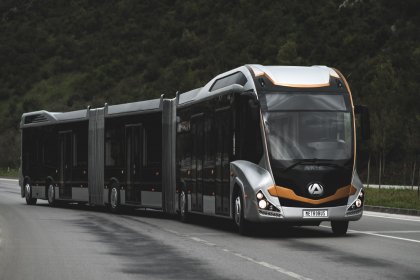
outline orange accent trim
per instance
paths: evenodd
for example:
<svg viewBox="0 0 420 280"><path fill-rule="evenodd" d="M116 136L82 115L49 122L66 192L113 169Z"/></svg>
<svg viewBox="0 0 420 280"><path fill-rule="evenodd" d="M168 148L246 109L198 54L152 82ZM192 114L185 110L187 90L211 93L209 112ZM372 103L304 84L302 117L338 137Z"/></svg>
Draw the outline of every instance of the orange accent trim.
<svg viewBox="0 0 420 280"><path fill-rule="evenodd" d="M255 77L257 77L264 76L265 74L265 72L257 68L253 68L252 66L252 69L254 73Z"/></svg>
<svg viewBox="0 0 420 280"><path fill-rule="evenodd" d="M317 200L304 197L296 195L294 191L290 189L284 187L278 186L271 186L268 190L270 195L301 202L317 205L344 198L355 194L357 190L353 185L349 185L344 187L339 188L334 195Z"/></svg>

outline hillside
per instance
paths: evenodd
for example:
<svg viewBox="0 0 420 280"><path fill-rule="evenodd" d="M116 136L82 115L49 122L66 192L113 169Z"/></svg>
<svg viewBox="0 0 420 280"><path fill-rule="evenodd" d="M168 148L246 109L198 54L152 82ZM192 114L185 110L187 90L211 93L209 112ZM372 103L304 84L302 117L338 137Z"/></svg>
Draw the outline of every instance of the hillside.
<svg viewBox="0 0 420 280"><path fill-rule="evenodd" d="M419 156L420 104L420 39L420 2L416 0L398 1L341 0L299 1L176 1L172 0L160 1L87 1L77 0L69 1L3 0L0 4L0 155L0 167L17 167L19 155L19 123L22 112L37 110L64 111L83 108L88 105L101 106L106 102L113 104L145 99L187 90L201 86L214 76L222 72L247 63L274 65L326 65L338 68L347 76L357 103L367 104L370 108L373 136L370 145L373 164L395 164L394 175L384 171L391 178L409 170Z"/></svg>

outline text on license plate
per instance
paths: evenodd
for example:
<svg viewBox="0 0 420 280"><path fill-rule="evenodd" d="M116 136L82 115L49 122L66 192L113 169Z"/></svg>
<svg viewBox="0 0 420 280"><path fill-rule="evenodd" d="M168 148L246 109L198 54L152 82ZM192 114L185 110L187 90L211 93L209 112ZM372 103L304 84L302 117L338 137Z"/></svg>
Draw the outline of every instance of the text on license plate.
<svg viewBox="0 0 420 280"><path fill-rule="evenodd" d="M307 217L311 218L312 217L328 217L328 210L321 209L319 210L303 210L303 217Z"/></svg>

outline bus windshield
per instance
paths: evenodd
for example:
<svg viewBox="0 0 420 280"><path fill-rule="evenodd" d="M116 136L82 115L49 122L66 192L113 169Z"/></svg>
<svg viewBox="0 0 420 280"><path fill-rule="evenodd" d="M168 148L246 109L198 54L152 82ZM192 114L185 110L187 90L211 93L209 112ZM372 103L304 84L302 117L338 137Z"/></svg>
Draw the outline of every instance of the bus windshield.
<svg viewBox="0 0 420 280"><path fill-rule="evenodd" d="M342 95L335 95L293 94L271 94L266 96L267 100L267 111L264 112L264 116L268 137L269 150L271 158L276 161L289 160L312 159L339 160L351 159L352 155L352 129L351 114Z"/></svg>

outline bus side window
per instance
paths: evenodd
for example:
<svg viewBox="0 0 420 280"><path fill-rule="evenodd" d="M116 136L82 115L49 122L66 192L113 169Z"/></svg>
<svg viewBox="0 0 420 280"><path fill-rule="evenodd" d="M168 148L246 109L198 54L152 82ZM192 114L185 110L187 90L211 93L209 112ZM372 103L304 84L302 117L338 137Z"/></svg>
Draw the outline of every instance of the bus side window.
<svg viewBox="0 0 420 280"><path fill-rule="evenodd" d="M148 127L144 130L143 153L143 166L146 167L158 166L161 164L162 152L161 131L158 126L153 127Z"/></svg>
<svg viewBox="0 0 420 280"><path fill-rule="evenodd" d="M75 142L75 147L74 154L75 152L75 157L74 161L78 167L87 167L88 148L87 141L88 143L87 134L87 130L85 133L83 129L83 131L79 131L75 134L76 138L74 142Z"/></svg>
<svg viewBox="0 0 420 280"><path fill-rule="evenodd" d="M36 132L34 128L29 128L24 131L24 140L23 138L24 144L24 148L25 154L24 156L26 160L27 168L29 168L29 166L36 165L38 158L37 153L38 155L38 137Z"/></svg>
<svg viewBox="0 0 420 280"><path fill-rule="evenodd" d="M106 131L105 136L105 165L111 167L116 167L123 166L124 160L123 144L124 142L122 138L123 133L116 128L112 129L110 129Z"/></svg>
<svg viewBox="0 0 420 280"><path fill-rule="evenodd" d="M254 163L258 163L261 158L263 153L260 124L259 105L251 98L247 96L241 96L240 109L240 117L238 118L239 124L239 129L241 134L240 141L240 155L243 159Z"/></svg>
<svg viewBox="0 0 420 280"><path fill-rule="evenodd" d="M56 133L54 129L49 127L49 128L45 129L44 134L45 137L44 142L44 163L46 166L50 166L54 167L58 165L57 157L58 153L58 149L57 145L58 141Z"/></svg>

